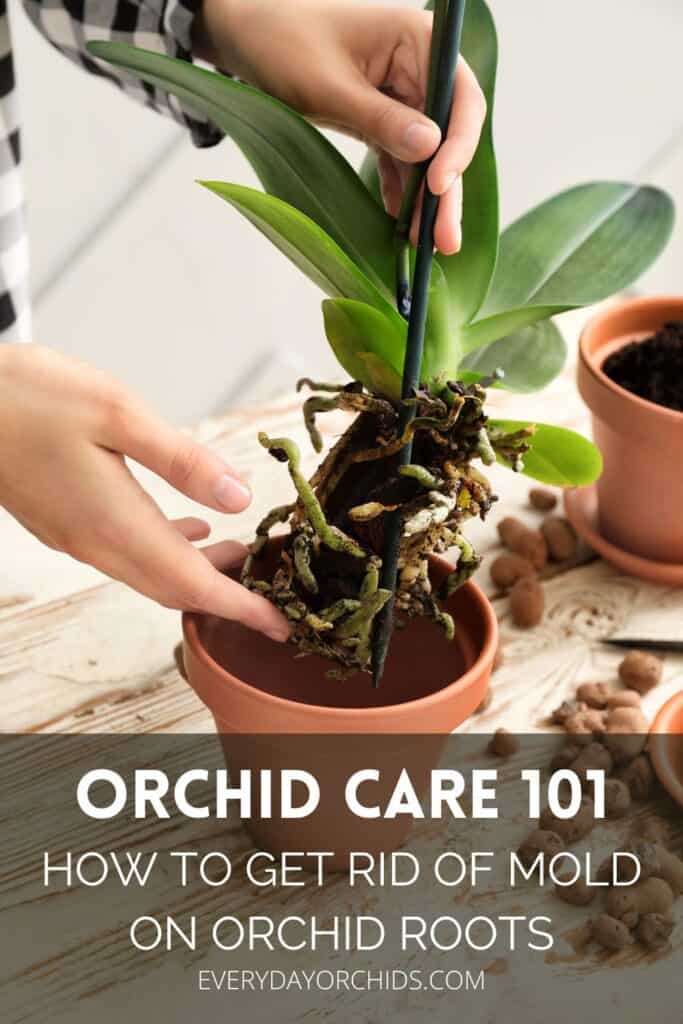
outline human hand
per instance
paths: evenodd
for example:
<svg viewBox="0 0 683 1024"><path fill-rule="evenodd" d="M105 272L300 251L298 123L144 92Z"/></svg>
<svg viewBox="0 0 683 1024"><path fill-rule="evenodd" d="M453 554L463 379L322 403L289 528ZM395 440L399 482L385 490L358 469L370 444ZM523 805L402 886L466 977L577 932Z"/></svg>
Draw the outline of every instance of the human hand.
<svg viewBox="0 0 683 1024"><path fill-rule="evenodd" d="M195 23L194 42L197 54L266 91L317 122L363 139L377 151L383 199L388 212L396 217L411 165L430 158L442 142L438 126L423 114L429 63L432 14L404 7L361 6L348 0L205 0ZM428 169L428 187L441 198L435 230L435 247L446 255L459 251L462 241L462 175L475 154L486 111L485 98L470 68L461 56L457 66L455 96L448 135ZM411 242L417 243L418 209L412 225Z"/></svg>
<svg viewBox="0 0 683 1024"><path fill-rule="evenodd" d="M128 470L126 456L151 469L178 490L207 507L226 512L241 512L251 501L251 491L221 459L164 422L109 376L53 351L32 345L0 345L0 503L23 525L47 545L91 565L167 607L207 612L240 622L277 640L285 640L290 632L286 621L271 603L223 575L219 570L240 563L247 553L243 545L228 541L199 550L189 541L204 539L210 531L207 522L193 517L170 523Z"/></svg>

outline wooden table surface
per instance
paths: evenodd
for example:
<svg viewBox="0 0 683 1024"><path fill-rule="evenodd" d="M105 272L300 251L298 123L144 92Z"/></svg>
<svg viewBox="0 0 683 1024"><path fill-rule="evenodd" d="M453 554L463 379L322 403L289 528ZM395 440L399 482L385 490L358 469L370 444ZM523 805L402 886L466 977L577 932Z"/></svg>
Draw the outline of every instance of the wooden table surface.
<svg viewBox="0 0 683 1024"><path fill-rule="evenodd" d="M85 733L212 732L212 718L176 670L172 652L180 637L180 617L42 546L0 511L0 699L2 732ZM485 714L471 718L462 731L491 731L501 725L522 731L545 729L548 712L585 680L614 678L620 655L599 643L603 637L620 634L681 635L683 591L656 586L625 576L584 550L574 566L557 573L545 583L546 614L539 628L524 632L511 625L505 597L495 593L485 566L477 578L491 596L500 620L506 660L494 676L494 700ZM113 993L125 1013L131 1001L129 984L143 985L150 971L159 971L153 986L179 992L176 1010L166 1020L188 1020L195 1013L193 972L197 957L184 957L181 972L154 956L137 957L120 922L117 934L83 920L26 969L14 974L12 983L36 1014L15 1019L56 1020L63 1009L69 1021L110 1019L97 1015L97 993ZM312 469L315 462L301 420L300 399L290 395L267 407L234 412L199 424L193 435L221 454L249 479L256 496L252 508L235 518L208 512L214 539L233 536L247 541L264 510L288 499L292 488L286 469L268 458L255 439L258 428L297 439L306 454L306 465ZM575 390L572 364L542 396L494 395L492 405L510 416L559 423L587 432L587 418ZM540 1002L536 984L538 966L527 957L506 977L498 978L485 1002L492 1021L502 992L516 1012L509 1019L548 1020L549 1004ZM221 913L276 913L291 904L322 915L332 910L335 885L294 900L282 893L263 894L238 888L221 896ZM503 510L533 521L538 514L527 508L528 480L495 467L493 474L501 501L487 523L469 527L472 538L488 554L496 550L496 522ZM647 986L630 984L628 999L645 1013L652 983L671 993L667 1011L657 1017L663 1024L680 1023L680 1005L671 986L671 965L680 955L680 926L673 958L627 957L616 966L636 966L632 980L647 966ZM596 999L605 991L601 961L577 962L570 956L548 965L549 972L569 983L571 995L559 1006L551 1004L554 1021L575 1020L568 1010L573 998ZM7 856L16 856L18 873L5 894L7 932L24 927L23 848L11 849ZM683 684L683 657L666 657L664 682L644 700L648 715ZM139 477L170 516L192 513L192 503L141 470ZM169 891L163 905L169 912L177 901L206 915L215 910L215 897L200 889L195 894ZM223 835L214 829L213 842L242 858L250 848L246 834L233 826ZM416 1004L394 994L388 1003L377 1002L378 1015L390 1007L395 1019L422 1020ZM344 425L337 413L320 419L328 443ZM574 927L583 914L562 904L557 927ZM494 975L508 972L507 959L477 958ZM313 1011L292 1009L281 1014L282 1021L320 1019ZM343 1011L334 1019L361 1021L380 1019L359 1008L356 1016ZM144 826L135 845L153 841L154 829ZM324 1016L332 1020L339 999L330 994ZM439 893L428 892L425 905L439 911ZM573 316L565 329L575 338L582 318ZM120 912L122 922L136 913L130 898ZM50 777L49 747L44 764L29 768ZM84 842L97 849L97 828ZM201 1020L225 1019L222 1008ZM79 950L90 950L87 973ZM321 958L307 955L303 966L315 965ZM246 1004L252 1019L256 1003Z"/></svg>
<svg viewBox="0 0 683 1024"><path fill-rule="evenodd" d="M0 698L2 731L95 732L195 731L212 729L211 717L176 671L171 653L180 636L179 616L55 552L46 549L0 509ZM607 635L682 635L683 589L657 586L626 576L584 550L580 563L546 582L546 614L540 627L530 631L517 630L509 620L506 597L495 593L485 564L476 579L492 597L501 625L506 661L494 676L494 700L487 713L463 727L477 729L542 727L546 714L582 680L612 676L620 656L599 643ZM255 439L259 428L273 435L286 434L299 442L311 472L316 462L301 421L300 399L291 394L268 406L239 410L203 422L192 432L248 478L256 496L250 509L235 518L200 510L213 526L213 541L231 536L248 541L264 510L291 498L292 486L286 469L269 458ZM570 426L588 434L588 419L574 386L574 367L571 359L564 373L543 394L526 396L495 393L491 404L503 414ZM504 514L516 514L532 522L539 516L527 507L528 480L495 466L492 475L500 500L485 524L468 524L468 533L485 553L494 553L497 545L496 522ZM197 506L142 469L138 477L170 516L197 513ZM667 657L664 683L645 700L646 711L651 714L672 693L683 686L683 657ZM332 442L343 426L339 413L319 418L327 442ZM586 313L566 317L565 332L571 345L575 340Z"/></svg>

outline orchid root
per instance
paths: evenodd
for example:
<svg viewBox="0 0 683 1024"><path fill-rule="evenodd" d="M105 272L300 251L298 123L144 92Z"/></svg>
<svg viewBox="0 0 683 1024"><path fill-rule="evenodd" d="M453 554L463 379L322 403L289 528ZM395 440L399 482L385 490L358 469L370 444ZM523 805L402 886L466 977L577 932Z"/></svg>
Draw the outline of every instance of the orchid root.
<svg viewBox="0 0 683 1024"><path fill-rule="evenodd" d="M322 542L335 551L343 552L357 558L365 558L366 554L359 544L337 527L328 524L326 517L312 487L300 471L300 452L296 443L286 438L271 439L262 431L259 435L259 442L277 459L288 463L289 472L310 523Z"/></svg>

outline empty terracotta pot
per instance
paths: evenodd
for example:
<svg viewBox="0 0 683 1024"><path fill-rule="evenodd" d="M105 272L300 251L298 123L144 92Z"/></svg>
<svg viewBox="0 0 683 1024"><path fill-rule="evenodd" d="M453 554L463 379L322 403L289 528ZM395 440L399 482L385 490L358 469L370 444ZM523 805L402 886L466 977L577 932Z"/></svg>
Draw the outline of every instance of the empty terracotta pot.
<svg viewBox="0 0 683 1024"><path fill-rule="evenodd" d="M497 620L486 596L470 581L444 603L456 621L456 639L449 643L437 625L424 619L411 619L405 628L394 633L381 687L374 689L369 675L359 674L342 681L325 677L331 663L314 656L298 657L295 648L272 641L233 622L198 614L183 615L184 661L188 681L213 714L232 779L242 769L271 769L275 780L281 768L290 767L311 772L320 781L321 797L317 811L301 821L260 815L258 792L247 827L259 846L272 852L324 850L334 852L333 869L346 868L351 850L374 852L393 850L404 840L411 823L406 814L392 820L360 818L348 812L344 797L344 783L355 770L373 768L380 770L381 782L366 784L368 797L377 802L385 800L403 769L407 768L419 791L425 792L431 770L438 763L446 736L470 715L486 693L497 642ZM437 588L451 569L445 559L431 559L431 581Z"/></svg>
<svg viewBox="0 0 683 1024"><path fill-rule="evenodd" d="M670 320L683 319L683 296L624 300L592 319L581 335L578 374L578 388L592 414L593 436L604 457L604 470L597 484L600 532L609 542L642 558L683 565L683 414L645 400L619 387L601 371L605 359L623 345L649 337Z"/></svg>

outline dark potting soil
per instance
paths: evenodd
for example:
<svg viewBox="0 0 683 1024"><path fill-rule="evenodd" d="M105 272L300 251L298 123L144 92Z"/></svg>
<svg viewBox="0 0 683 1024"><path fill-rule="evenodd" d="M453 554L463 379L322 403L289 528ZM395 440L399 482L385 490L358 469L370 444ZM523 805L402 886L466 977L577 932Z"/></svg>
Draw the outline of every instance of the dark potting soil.
<svg viewBox="0 0 683 1024"><path fill-rule="evenodd" d="M683 411L683 321L675 321L666 324L657 334L640 342L632 342L619 349L605 360L602 367L604 373L619 386L648 401L679 411Z"/></svg>

